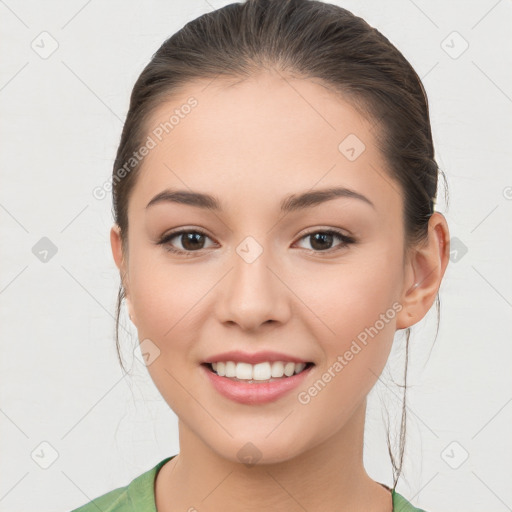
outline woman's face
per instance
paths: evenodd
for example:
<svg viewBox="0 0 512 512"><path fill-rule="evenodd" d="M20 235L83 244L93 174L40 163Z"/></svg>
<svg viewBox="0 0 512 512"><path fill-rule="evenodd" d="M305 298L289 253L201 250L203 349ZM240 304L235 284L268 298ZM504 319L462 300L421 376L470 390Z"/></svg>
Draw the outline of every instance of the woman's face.
<svg viewBox="0 0 512 512"><path fill-rule="evenodd" d="M405 327L400 301L405 290L403 208L400 188L385 171L383 158L376 147L371 125L348 104L317 83L265 73L232 86L220 81L191 83L179 95L155 111L148 133L153 140L129 200L128 254L124 255L125 284L130 314L147 357L149 371L159 391L186 428L213 451L236 462L244 451L253 450L266 462L287 460L339 433L363 403L386 363L396 329ZM314 364L292 389L274 399L250 403L250 392L240 402L217 391L204 364L220 353L234 350L252 354L270 350ZM219 209L201 207L196 201L174 201L165 197L148 204L163 191L204 194L215 197ZM164 244L158 241L179 228L193 233L168 237ZM324 189L348 189L350 193L317 195ZM119 253L117 231L112 230L113 249ZM308 200L298 200L303 194L316 194ZM250 383L231 384L238 390Z"/></svg>

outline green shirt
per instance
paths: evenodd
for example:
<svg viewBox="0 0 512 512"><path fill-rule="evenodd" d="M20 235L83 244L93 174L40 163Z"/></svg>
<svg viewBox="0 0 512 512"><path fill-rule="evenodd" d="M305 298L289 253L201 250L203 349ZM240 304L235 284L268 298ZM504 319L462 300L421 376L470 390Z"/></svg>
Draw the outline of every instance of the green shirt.
<svg viewBox="0 0 512 512"><path fill-rule="evenodd" d="M154 485L157 473L163 465L175 456L171 456L164 459L151 469L135 478L126 486L115 489L70 512L157 512L155 502ZM393 512L425 512L424 510L413 507L407 500L398 493L392 490Z"/></svg>

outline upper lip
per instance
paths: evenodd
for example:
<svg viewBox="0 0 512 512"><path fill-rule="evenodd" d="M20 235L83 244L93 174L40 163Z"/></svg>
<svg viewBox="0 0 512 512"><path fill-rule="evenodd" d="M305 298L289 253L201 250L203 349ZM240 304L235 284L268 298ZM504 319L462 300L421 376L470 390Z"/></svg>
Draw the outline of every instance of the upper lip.
<svg viewBox="0 0 512 512"><path fill-rule="evenodd" d="M271 362L280 361L284 362L305 363L311 362L298 357L274 351L262 351L254 353L248 353L238 350L230 351L214 355L208 358L205 362L207 363L232 361L237 362L243 362L253 364L265 362Z"/></svg>

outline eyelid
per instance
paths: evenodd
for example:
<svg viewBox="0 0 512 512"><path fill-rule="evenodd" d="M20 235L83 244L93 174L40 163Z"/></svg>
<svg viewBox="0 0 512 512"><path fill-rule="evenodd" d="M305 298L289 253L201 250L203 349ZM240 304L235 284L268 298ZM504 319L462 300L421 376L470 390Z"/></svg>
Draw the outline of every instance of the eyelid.
<svg viewBox="0 0 512 512"><path fill-rule="evenodd" d="M159 240L163 240L175 236L179 234L192 232L201 234L210 237L208 238L212 238L203 228L193 227L184 226L184 227L175 228L169 231L164 233L160 238Z"/></svg>
<svg viewBox="0 0 512 512"><path fill-rule="evenodd" d="M341 228L324 225L320 225L306 228L301 231L297 236L298 239L302 238L305 236L320 232L324 233L325 232L330 232L341 235L346 238L355 239L348 231Z"/></svg>

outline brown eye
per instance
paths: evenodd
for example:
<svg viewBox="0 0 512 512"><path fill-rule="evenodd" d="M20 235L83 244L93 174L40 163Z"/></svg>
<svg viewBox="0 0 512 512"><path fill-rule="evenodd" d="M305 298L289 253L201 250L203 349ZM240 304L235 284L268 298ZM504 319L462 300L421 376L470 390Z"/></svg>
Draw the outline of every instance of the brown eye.
<svg viewBox="0 0 512 512"><path fill-rule="evenodd" d="M313 252L332 252L332 250L337 250L345 247L352 243L355 243L355 239L352 238L334 230L328 230L324 231L319 231L311 232L302 237L301 240L309 240ZM332 244L335 239L342 241L332 249Z"/></svg>
<svg viewBox="0 0 512 512"><path fill-rule="evenodd" d="M181 230L179 231L175 231L163 236L158 243L165 246L166 250L176 253L185 253L197 252L205 248L205 240L209 238L206 234L201 231L195 230ZM176 247L173 245L177 242L172 242L176 239L181 246Z"/></svg>
<svg viewBox="0 0 512 512"><path fill-rule="evenodd" d="M185 250L192 250L202 249L204 245L204 237L201 233L193 232L187 232L189 233L184 233L177 235L182 245Z"/></svg>

